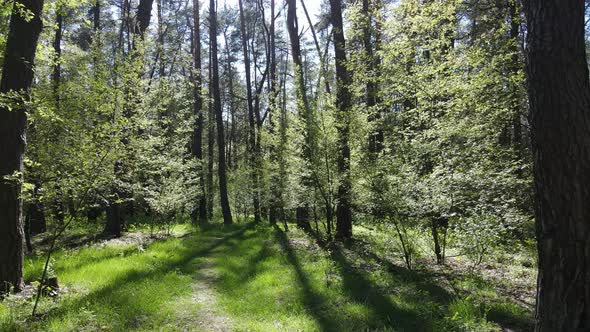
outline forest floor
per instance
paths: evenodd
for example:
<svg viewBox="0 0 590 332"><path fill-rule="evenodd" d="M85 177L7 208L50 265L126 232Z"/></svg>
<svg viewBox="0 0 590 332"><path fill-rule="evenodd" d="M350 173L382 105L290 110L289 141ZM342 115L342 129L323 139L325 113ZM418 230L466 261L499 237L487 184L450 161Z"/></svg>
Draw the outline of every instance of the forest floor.
<svg viewBox="0 0 590 332"><path fill-rule="evenodd" d="M350 245L321 245L311 236L292 226L286 232L283 227L247 224L226 227L217 224L195 231L188 226L176 227L171 236L154 239L136 231L119 240L95 239L59 249L51 265L51 274L57 276L61 287L58 297L43 297L36 317L31 319L32 301L21 296L11 296L0 303L0 331L154 331L459 331L527 331L531 329L534 298L534 268L520 262L518 257L502 257L476 268L471 267L459 258L449 260L447 267L439 267L426 260L410 271L402 265L399 257L373 229L359 226L355 228L356 240ZM32 255L25 260L25 274L28 284L40 278L43 257Z"/></svg>

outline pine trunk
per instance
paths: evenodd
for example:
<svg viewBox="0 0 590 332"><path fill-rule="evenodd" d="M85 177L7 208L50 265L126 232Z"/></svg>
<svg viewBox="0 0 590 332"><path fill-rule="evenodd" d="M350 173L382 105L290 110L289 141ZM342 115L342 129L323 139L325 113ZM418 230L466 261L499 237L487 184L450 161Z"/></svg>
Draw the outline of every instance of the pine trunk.
<svg viewBox="0 0 590 332"><path fill-rule="evenodd" d="M349 90L351 79L350 75L346 67L346 51L342 15L342 4L340 0L330 0L331 12L331 20L333 29L337 90L336 98L337 114L338 148L338 156L337 161L339 181L338 194L338 201L336 215L336 238L343 240L352 238L352 214L350 206L350 193L351 189L350 168L350 150L348 139L350 128L350 123L351 94Z"/></svg>
<svg viewBox="0 0 590 332"><path fill-rule="evenodd" d="M590 208L590 107L590 84L585 50L584 23L584 0L528 0L524 2L528 25L528 53L527 66L532 142L534 157L534 176L537 195L536 211L539 263L536 315L536 331L563 331L584 330L590 328Z"/></svg>
<svg viewBox="0 0 590 332"><path fill-rule="evenodd" d="M219 82L219 78L217 38L217 19L215 5L215 0L210 0L210 32L211 54L211 71L212 75L211 80L213 99L213 108L216 113L218 157L218 173L219 183L220 203L224 220L224 224L233 224L227 189L226 169L225 140L223 122L223 116L221 104L221 96Z"/></svg>
<svg viewBox="0 0 590 332"><path fill-rule="evenodd" d="M0 106L0 294L12 288L16 291L20 291L23 283L23 242L24 238L22 218L22 201L20 196L22 188L20 179L23 168L24 151L26 143L26 128L27 118L25 104L16 100L12 110ZM42 28L41 13L43 5L43 0L22 0L18 2L34 15L28 22L21 14L21 10L14 4L5 49L4 60L0 85L0 93L15 92L21 94L25 100L29 99L29 90L31 86L34 74L33 67L38 39ZM18 178L7 178L15 175Z"/></svg>

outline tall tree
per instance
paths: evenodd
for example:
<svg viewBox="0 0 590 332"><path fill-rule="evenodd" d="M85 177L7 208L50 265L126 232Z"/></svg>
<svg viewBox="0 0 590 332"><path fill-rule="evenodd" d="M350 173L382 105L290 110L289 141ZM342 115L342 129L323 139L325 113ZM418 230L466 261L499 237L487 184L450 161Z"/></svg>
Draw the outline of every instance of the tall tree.
<svg viewBox="0 0 590 332"><path fill-rule="evenodd" d="M246 32L246 25L243 5L243 1L239 0L240 22L240 27L243 55L246 83L246 87L249 127L248 138L251 168L251 173L253 185L252 191L254 210L255 222L260 222L260 206L259 183L257 167L257 157L256 126L254 116L254 109L250 68L250 59L248 49L248 36Z"/></svg>
<svg viewBox="0 0 590 332"><path fill-rule="evenodd" d="M563 1L555 0L525 0L524 5L528 27L528 53L527 66L532 142L534 157L534 177L537 194L536 211L539 263L536 316L536 331L565 331L586 329L590 327L590 221L590 90L590 81L585 50L584 25L584 0Z"/></svg>
<svg viewBox="0 0 590 332"><path fill-rule="evenodd" d="M296 3L296 0L287 0L288 9L287 12L287 27L291 44L291 52L294 64L297 104L298 111L305 123L304 138L303 158L309 167L313 167L314 140L312 127L313 125L312 110L309 104L308 98L306 93L300 42L299 38ZM297 222L299 226L305 229L310 229L309 220L309 208L306 203L300 201L300 206L297 207ZM311 182L310 179L303 178L303 182L304 186L309 187Z"/></svg>
<svg viewBox="0 0 590 332"><path fill-rule="evenodd" d="M338 172L339 178L336 231L336 237L340 239L349 239L352 235L352 214L350 206L351 178L350 180L350 148L349 143L350 119L350 115L352 103L351 96L349 89L351 82L351 77L346 67L346 48L344 34L342 15L342 4L340 0L330 0L331 11L330 15L333 28L333 35L336 73L336 95L337 117L338 145Z"/></svg>
<svg viewBox="0 0 590 332"><path fill-rule="evenodd" d="M220 203L224 220L224 224L232 224L232 218L227 189L226 166L225 141L223 122L223 114L221 104L221 95L219 81L218 54L217 37L217 25L216 4L215 0L210 0L210 27L211 59L210 63L211 69L211 85L213 101L213 107L216 116L218 155L218 173L219 183Z"/></svg>
<svg viewBox="0 0 590 332"><path fill-rule="evenodd" d="M201 223L207 222L206 198L205 187L205 181L203 167L203 148L202 144L203 126L202 91L201 56L200 23L199 0L193 0L193 32L192 45L193 67L193 112L195 117L195 121L192 140L192 152L194 156L199 164L199 193L197 199L197 204L193 213L193 222L197 221Z"/></svg>
<svg viewBox="0 0 590 332"><path fill-rule="evenodd" d="M30 89L34 74L34 62L38 40L42 27L41 14L44 0L23 0L13 4L8 36L6 42L0 87L0 94L10 93L15 95L13 99L16 105L0 105L0 293L7 292L12 286L17 292L21 289L23 281L23 237L21 185L24 152L26 141L27 110L25 105L30 96ZM30 11L33 17L26 17L22 13L23 9Z"/></svg>

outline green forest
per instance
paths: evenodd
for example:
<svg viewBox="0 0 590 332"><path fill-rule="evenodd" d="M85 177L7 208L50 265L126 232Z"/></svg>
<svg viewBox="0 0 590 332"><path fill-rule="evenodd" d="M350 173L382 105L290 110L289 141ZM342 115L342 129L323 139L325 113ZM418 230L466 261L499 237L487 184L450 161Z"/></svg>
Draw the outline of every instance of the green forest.
<svg viewBox="0 0 590 332"><path fill-rule="evenodd" d="M582 331L590 329L590 81L587 52L590 48L590 1L579 0L3 0L0 11L0 331Z"/></svg>

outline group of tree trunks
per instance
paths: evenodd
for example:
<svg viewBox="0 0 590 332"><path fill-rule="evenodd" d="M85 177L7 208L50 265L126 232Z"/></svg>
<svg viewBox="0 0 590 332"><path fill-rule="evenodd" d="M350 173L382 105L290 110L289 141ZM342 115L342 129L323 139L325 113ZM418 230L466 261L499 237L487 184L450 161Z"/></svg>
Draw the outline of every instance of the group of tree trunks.
<svg viewBox="0 0 590 332"><path fill-rule="evenodd" d="M590 327L590 163L590 85L584 36L585 0L523 0L528 27L527 70L535 180L537 196L536 219L538 234L539 272L536 317L536 330L541 331L567 330ZM0 85L0 93L8 94L16 106L11 109L3 105L0 109L0 222L0 293L22 289L24 244L22 186L23 159L26 141L27 108L34 71L33 67L37 42L42 29L41 14L44 0L20 0L21 4L34 15L31 20L25 20L16 5L11 16ZM351 76L346 67L346 51L341 0L330 0L337 85L336 94L338 142L338 168L339 176L336 237L347 240L352 234L352 217L350 205L350 148L348 142L352 98L349 88ZM232 220L227 190L225 140L218 72L216 1L210 0L211 80L212 110L215 115L217 132L219 192L224 223L229 224ZM193 45L194 111L196 118L192 152L197 160L203 160L202 140L203 124L201 91L199 19L198 3L194 0ZM312 121L304 85L295 0L287 0L288 10L287 17L300 111L304 120ZM208 190L199 193L195 218L205 222L211 214L212 180L201 178L200 185ZM149 24L152 0L140 1L133 32L142 39ZM59 55L63 21L58 13L54 47ZM247 78L249 119L254 124L253 90ZM256 167L256 128L251 124L250 150ZM306 205L296 211L303 227L308 227L309 212ZM53 74L56 86L55 101L59 102L59 82L60 68L56 67ZM374 103L376 86L368 84L369 103ZM260 219L259 196L255 192L254 197L256 220ZM372 150L379 150L380 132L375 132ZM247 77L249 64L247 43L243 44ZM275 90L276 63L271 67L272 85ZM120 219L120 211L112 210L109 219ZM313 151L303 151L304 157L311 160ZM246 38L242 12L242 39ZM41 207L33 205L32 214ZM213 139L210 125L209 140ZM252 179L259 180L255 172ZM275 205L271 214L276 215ZM212 171L211 160L208 167Z"/></svg>

